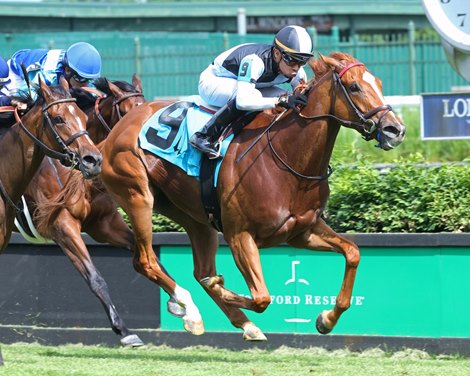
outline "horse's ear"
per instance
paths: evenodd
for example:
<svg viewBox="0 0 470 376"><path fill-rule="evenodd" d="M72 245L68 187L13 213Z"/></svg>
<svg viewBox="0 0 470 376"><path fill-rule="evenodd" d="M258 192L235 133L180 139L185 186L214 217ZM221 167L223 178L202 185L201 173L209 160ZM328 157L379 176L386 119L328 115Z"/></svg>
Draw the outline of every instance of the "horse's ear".
<svg viewBox="0 0 470 376"><path fill-rule="evenodd" d="M66 80L64 76L61 76L59 80L60 85L68 92L69 92L70 88L68 81Z"/></svg>
<svg viewBox="0 0 470 376"><path fill-rule="evenodd" d="M39 85L43 94L48 97L51 97L52 93L50 89L47 85L43 80L41 76L42 75L38 75Z"/></svg>
<svg viewBox="0 0 470 376"><path fill-rule="evenodd" d="M136 90L141 93L143 92L142 90L141 81L140 77L135 72L132 77L132 83Z"/></svg>
<svg viewBox="0 0 470 376"><path fill-rule="evenodd" d="M113 93L114 97L118 97L123 95L123 91L116 85L114 84L106 78L106 83L108 86L109 90Z"/></svg>
<svg viewBox="0 0 470 376"><path fill-rule="evenodd" d="M320 54L320 57L323 62L325 62L326 65L330 66L333 70L338 71L340 71L343 67L343 65L337 60L331 57L323 55Z"/></svg>

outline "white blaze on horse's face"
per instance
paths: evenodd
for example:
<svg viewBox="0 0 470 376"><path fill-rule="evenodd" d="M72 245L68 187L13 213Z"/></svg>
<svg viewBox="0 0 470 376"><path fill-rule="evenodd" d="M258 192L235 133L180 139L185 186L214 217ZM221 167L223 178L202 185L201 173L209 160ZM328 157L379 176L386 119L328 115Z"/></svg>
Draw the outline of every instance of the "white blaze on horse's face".
<svg viewBox="0 0 470 376"><path fill-rule="evenodd" d="M366 71L365 71L362 78L365 82L369 83L369 84L372 88L381 102L381 105L385 105L386 101L382 93L377 84L376 78L370 72ZM400 121L395 115L392 110L388 113L392 115L395 122L399 123Z"/></svg>
<svg viewBox="0 0 470 376"><path fill-rule="evenodd" d="M385 104L385 99L381 91L377 85L376 79L370 72L366 71L365 71L362 78L366 82L372 87L375 92L377 96L382 102L382 104Z"/></svg>
<svg viewBox="0 0 470 376"><path fill-rule="evenodd" d="M73 105L69 105L67 106L69 111L75 118L79 126L79 129L82 130L86 129L86 124L83 123L80 117L77 113L74 106Z"/></svg>

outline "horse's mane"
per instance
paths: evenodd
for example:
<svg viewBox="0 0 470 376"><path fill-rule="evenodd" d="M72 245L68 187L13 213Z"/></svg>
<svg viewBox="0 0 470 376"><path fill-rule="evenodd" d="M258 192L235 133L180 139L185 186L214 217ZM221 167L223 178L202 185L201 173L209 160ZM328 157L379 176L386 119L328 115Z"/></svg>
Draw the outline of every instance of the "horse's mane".
<svg viewBox="0 0 470 376"><path fill-rule="evenodd" d="M320 57L310 62L310 66L315 74L315 79L317 80L323 76L327 73L331 71L331 67L323 60L321 56ZM338 52L332 52L329 56L334 59L341 63L341 65L346 66L346 65L358 61L354 57L346 53Z"/></svg>
<svg viewBox="0 0 470 376"><path fill-rule="evenodd" d="M66 206L70 206L81 202L84 200L91 200L86 193L90 191L85 186L92 184L92 180L85 180L79 171L75 170L70 170L67 180L63 185L63 189L56 196L49 198L43 196L41 200L38 200L36 208L34 212L34 219L39 232L49 238L51 237L50 230L52 224L61 210Z"/></svg>
<svg viewBox="0 0 470 376"><path fill-rule="evenodd" d="M76 100L77 105L82 111L86 111L94 106L96 99L96 97L91 93L81 88L77 87L78 88L71 88L70 90L71 94Z"/></svg>
<svg viewBox="0 0 470 376"><path fill-rule="evenodd" d="M94 81L94 83L95 87L99 90L110 96L114 96L108 85L108 82L106 78L99 78ZM122 90L129 93L133 93L137 92L136 88L131 84L127 82L123 81L112 81L112 83Z"/></svg>

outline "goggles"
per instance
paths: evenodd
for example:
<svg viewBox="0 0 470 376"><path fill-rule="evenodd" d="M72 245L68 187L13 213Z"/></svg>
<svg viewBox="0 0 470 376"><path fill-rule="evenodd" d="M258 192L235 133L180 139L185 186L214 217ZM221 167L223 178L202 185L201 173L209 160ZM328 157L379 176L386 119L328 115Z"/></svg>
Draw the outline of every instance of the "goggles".
<svg viewBox="0 0 470 376"><path fill-rule="evenodd" d="M285 52L281 52L281 56L284 61L288 66L292 66L296 65L303 66L307 63L310 58L309 56L295 56L295 57Z"/></svg>
<svg viewBox="0 0 470 376"><path fill-rule="evenodd" d="M78 73L74 72L73 72L71 76L71 78L80 83L86 83L90 81L92 79L81 77Z"/></svg>

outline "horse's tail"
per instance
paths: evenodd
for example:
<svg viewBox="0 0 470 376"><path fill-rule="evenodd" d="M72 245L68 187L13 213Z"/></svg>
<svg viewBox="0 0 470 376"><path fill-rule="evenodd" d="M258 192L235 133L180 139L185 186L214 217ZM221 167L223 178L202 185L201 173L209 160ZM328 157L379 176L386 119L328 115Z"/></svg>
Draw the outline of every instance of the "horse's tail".
<svg viewBox="0 0 470 376"><path fill-rule="evenodd" d="M83 200L90 200L88 186L92 181L84 180L80 172L75 170L71 170L62 190L58 192L55 196L47 198L43 196L43 200L38 200L34 214L34 221L39 232L48 238L51 238L51 226L61 211L79 203Z"/></svg>

